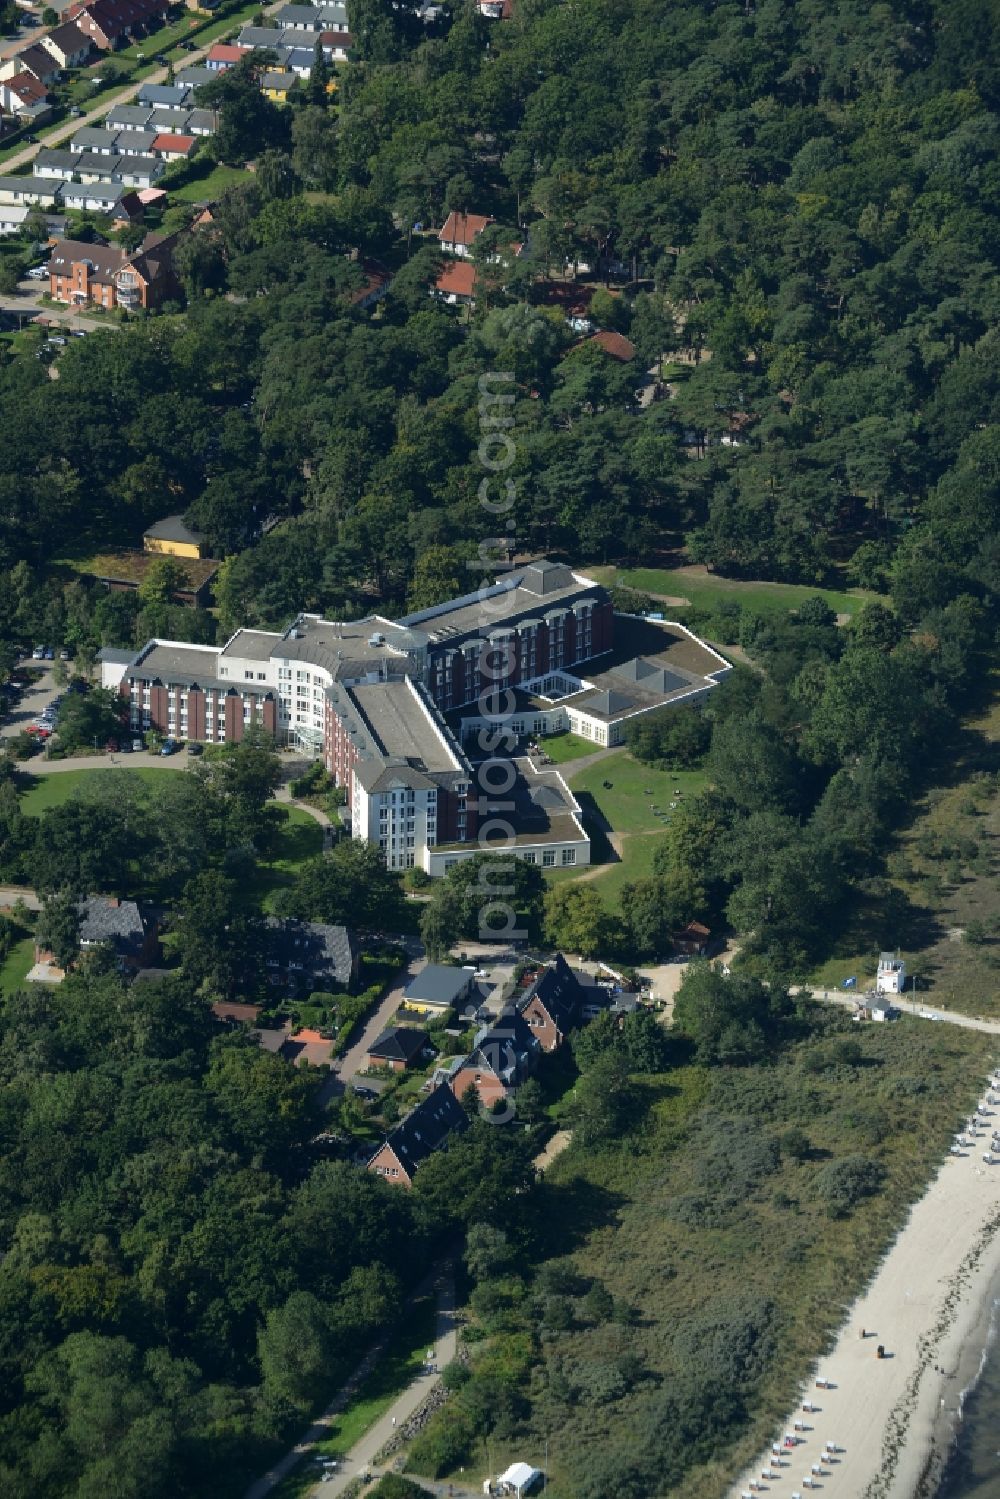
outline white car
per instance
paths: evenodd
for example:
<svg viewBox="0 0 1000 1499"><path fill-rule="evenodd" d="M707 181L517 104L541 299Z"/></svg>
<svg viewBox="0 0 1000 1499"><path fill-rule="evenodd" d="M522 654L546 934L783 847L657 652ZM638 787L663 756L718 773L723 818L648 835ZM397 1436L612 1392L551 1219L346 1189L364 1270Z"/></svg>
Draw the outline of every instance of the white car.
<svg viewBox="0 0 1000 1499"><path fill-rule="evenodd" d="M26 274L29 279L38 280L48 279L49 275L48 269L43 266L30 267Z"/></svg>
<svg viewBox="0 0 1000 1499"><path fill-rule="evenodd" d="M32 660L44 660L44 646L36 646L32 651Z"/></svg>

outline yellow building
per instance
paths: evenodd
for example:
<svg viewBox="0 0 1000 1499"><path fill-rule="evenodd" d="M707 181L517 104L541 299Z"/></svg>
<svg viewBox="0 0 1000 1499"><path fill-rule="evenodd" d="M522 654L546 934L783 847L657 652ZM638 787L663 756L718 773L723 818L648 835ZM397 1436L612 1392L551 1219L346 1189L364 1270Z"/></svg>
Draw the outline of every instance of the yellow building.
<svg viewBox="0 0 1000 1499"><path fill-rule="evenodd" d="M203 556L204 536L189 529L185 524L182 517L177 515L167 517L149 527L144 534L143 541L144 550L149 553L166 554L184 558L199 559Z"/></svg>

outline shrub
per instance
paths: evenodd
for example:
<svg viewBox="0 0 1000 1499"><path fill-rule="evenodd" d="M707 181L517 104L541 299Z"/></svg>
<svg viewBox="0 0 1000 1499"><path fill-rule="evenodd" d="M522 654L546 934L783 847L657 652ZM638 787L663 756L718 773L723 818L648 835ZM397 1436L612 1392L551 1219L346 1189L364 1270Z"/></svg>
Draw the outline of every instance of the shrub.
<svg viewBox="0 0 1000 1499"><path fill-rule="evenodd" d="M847 1217L856 1205L865 1198L877 1194L886 1175L881 1164L862 1155L852 1155L829 1163L818 1172L814 1184L816 1195L825 1203L827 1214L832 1218Z"/></svg>
<svg viewBox="0 0 1000 1499"><path fill-rule="evenodd" d="M435 1480L458 1466L469 1456L476 1434L472 1420L454 1401L449 1401L431 1419L410 1447L407 1463L407 1469Z"/></svg>

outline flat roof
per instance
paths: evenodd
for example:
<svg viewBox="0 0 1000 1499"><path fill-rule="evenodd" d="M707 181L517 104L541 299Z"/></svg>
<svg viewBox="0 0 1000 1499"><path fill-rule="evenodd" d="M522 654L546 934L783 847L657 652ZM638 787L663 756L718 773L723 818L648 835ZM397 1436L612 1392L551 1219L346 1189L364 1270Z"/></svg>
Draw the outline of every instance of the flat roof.
<svg viewBox="0 0 1000 1499"><path fill-rule="evenodd" d="M241 629L223 646L221 657L236 657L264 662L269 661L275 653L275 648L282 638L279 632L267 632L250 629Z"/></svg>
<svg viewBox="0 0 1000 1499"><path fill-rule="evenodd" d="M595 600L605 595L602 586L574 572L566 565L542 559L517 569L497 583L449 602L405 617L400 623L409 627L417 626L435 645L446 644L450 639L477 632L485 638L514 618L524 615L542 616L552 608L566 605L570 600L593 593Z"/></svg>
<svg viewBox="0 0 1000 1499"><path fill-rule="evenodd" d="M390 681L370 684L359 684L347 690L370 729L378 747L388 759L399 757L409 761L418 761L426 771L453 771L459 768L457 757L447 749L433 723L427 706L411 689L406 681Z"/></svg>
<svg viewBox="0 0 1000 1499"><path fill-rule="evenodd" d="M350 622L335 622L308 615L300 615L275 645L274 656L323 667L335 677L346 677L352 674L363 675L378 663L387 660L399 669L407 652L422 649L427 640L421 633L374 616ZM378 635L384 643L374 645L370 643Z"/></svg>
<svg viewBox="0 0 1000 1499"><path fill-rule="evenodd" d="M133 669L135 675L144 678L158 678L167 683L210 685L217 684L219 651L215 648L154 643L151 648L137 660ZM218 682L220 686L227 688L237 685L231 682Z"/></svg>
<svg viewBox="0 0 1000 1499"><path fill-rule="evenodd" d="M444 964L429 964L409 982L404 992L404 999L443 1004L453 1004L474 978L472 971Z"/></svg>

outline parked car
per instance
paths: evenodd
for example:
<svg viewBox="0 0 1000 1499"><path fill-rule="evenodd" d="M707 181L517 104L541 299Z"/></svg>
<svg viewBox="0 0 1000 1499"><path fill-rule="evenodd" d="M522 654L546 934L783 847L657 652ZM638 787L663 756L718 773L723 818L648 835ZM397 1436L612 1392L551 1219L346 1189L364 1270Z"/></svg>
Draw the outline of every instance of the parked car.
<svg viewBox="0 0 1000 1499"><path fill-rule="evenodd" d="M50 335L49 340L50 343L57 346L65 346L67 341L65 337L60 335Z"/></svg>
<svg viewBox="0 0 1000 1499"><path fill-rule="evenodd" d="M29 268L26 274L29 279L38 280L48 279L49 273L47 267L43 266L34 266Z"/></svg>
<svg viewBox="0 0 1000 1499"><path fill-rule="evenodd" d="M43 660L45 657L45 646L38 645L32 649L32 660Z"/></svg>
<svg viewBox="0 0 1000 1499"><path fill-rule="evenodd" d="M167 738L164 742L159 752L161 756L169 756L174 754L179 746L173 738Z"/></svg>
<svg viewBox="0 0 1000 1499"><path fill-rule="evenodd" d="M353 1085L351 1091L358 1097L368 1101L375 1100L378 1096L376 1090L363 1085Z"/></svg>
<svg viewBox="0 0 1000 1499"><path fill-rule="evenodd" d="M71 118L80 118L83 116L84 112L79 106L73 106L69 111Z"/></svg>
<svg viewBox="0 0 1000 1499"><path fill-rule="evenodd" d="M188 744L188 752L189 756L196 757L203 755L204 746L198 742L193 742Z"/></svg>
<svg viewBox="0 0 1000 1499"><path fill-rule="evenodd" d="M44 651L44 659L47 661L52 661L55 657L55 653L53 647L46 647Z"/></svg>
<svg viewBox="0 0 1000 1499"><path fill-rule="evenodd" d="M121 740L119 748L121 753L131 753L131 742L128 738Z"/></svg>
<svg viewBox="0 0 1000 1499"><path fill-rule="evenodd" d="M133 752L139 752L143 750L144 746L143 740L137 736L132 739L132 748Z"/></svg>
<svg viewBox="0 0 1000 1499"><path fill-rule="evenodd" d="M60 660L67 661L71 659L70 651L67 648L61 648L58 654Z"/></svg>
<svg viewBox="0 0 1000 1499"><path fill-rule="evenodd" d="M108 753L116 753L119 749L119 742L117 738L111 737L106 742L105 748Z"/></svg>

